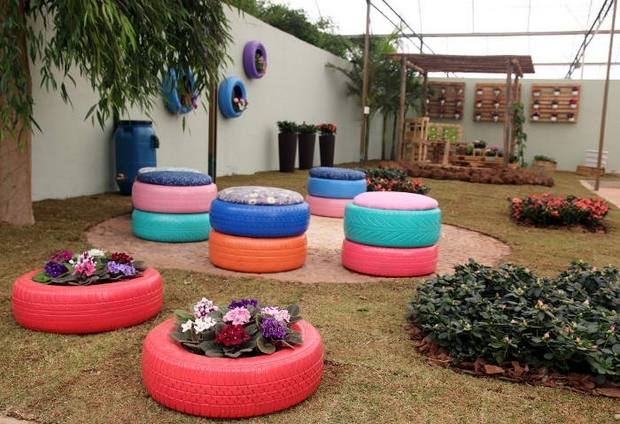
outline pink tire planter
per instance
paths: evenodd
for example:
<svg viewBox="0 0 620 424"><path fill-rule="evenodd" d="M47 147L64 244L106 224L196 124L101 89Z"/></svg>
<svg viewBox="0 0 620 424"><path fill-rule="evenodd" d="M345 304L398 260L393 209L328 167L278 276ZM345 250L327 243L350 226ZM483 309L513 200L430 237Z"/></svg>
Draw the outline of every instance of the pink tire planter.
<svg viewBox="0 0 620 424"><path fill-rule="evenodd" d="M202 213L210 211L211 203L217 196L217 188L216 184L193 186L171 186L143 183L135 180L132 191L132 201L135 208L145 211L163 213Z"/></svg>
<svg viewBox="0 0 620 424"><path fill-rule="evenodd" d="M142 373L145 387L154 400L172 409L193 415L217 418L240 418L268 414L288 408L308 398L318 387L322 376L324 351L320 335L312 325L303 320L295 324L304 341L302 345L279 350L272 354L233 359L199 355L189 352L171 338L170 334L175 328L174 319L170 319L156 327L148 334L144 342L142 362Z"/></svg>
<svg viewBox="0 0 620 424"><path fill-rule="evenodd" d="M370 246L353 242L349 240L344 240L342 250L342 263L344 267L355 272L368 275L390 277L413 277L433 274L436 270L438 259L438 249L437 245L421 248L395 248Z"/></svg>
<svg viewBox="0 0 620 424"><path fill-rule="evenodd" d="M33 271L18 277L13 286L11 298L11 306L15 320L24 327L38 331L68 334L80 334L104 332L139 324L157 315L161 310L163 303L163 282L160 273L152 268L147 268L140 277L110 283L82 286L66 286L42 284L31 280L39 271Z"/></svg>
<svg viewBox="0 0 620 424"><path fill-rule="evenodd" d="M327 217L340 218L344 217L345 208L348 203L352 202L352 199L328 198L319 197L308 195L305 199L309 205L311 214L314 215Z"/></svg>

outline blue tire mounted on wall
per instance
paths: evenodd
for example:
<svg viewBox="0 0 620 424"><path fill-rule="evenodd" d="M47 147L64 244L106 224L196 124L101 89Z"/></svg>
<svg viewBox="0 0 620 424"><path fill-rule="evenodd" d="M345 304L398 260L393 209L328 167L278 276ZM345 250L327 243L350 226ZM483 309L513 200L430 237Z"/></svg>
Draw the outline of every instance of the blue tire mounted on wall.
<svg viewBox="0 0 620 424"><path fill-rule="evenodd" d="M250 205L228 202L217 199L211 203L211 224L214 230L226 234L244 237L269 238L298 236L305 233L309 225L310 213L308 204L304 202L299 204L278 206Z"/></svg>
<svg viewBox="0 0 620 424"><path fill-rule="evenodd" d="M134 209L132 216L132 230L134 235L139 238L153 241L178 243L187 242L194 242L208 240L211 228L209 213L193 213L183 214L155 213Z"/></svg>
<svg viewBox="0 0 620 424"><path fill-rule="evenodd" d="M244 83L237 77L228 77L220 85L218 92L218 103L221 113L227 118L236 118L241 116L243 112L235 110L233 104L233 97L239 97L247 100L247 93Z"/></svg>
<svg viewBox="0 0 620 424"><path fill-rule="evenodd" d="M116 168L116 174L115 178L121 193L125 195L130 195L134 181L139 169L145 167L155 167L157 163L156 158L156 150L159 146L159 140L154 131L151 121L119 121L118 125L114 133Z"/></svg>
<svg viewBox="0 0 620 424"><path fill-rule="evenodd" d="M173 114L186 114L194 110L193 105L184 105L181 101L177 88L178 80L186 77L189 82L193 96L194 97L198 97L198 93L195 89L195 78L191 70L177 74L176 70L170 68L163 82L162 89L162 94L164 97L164 103L167 110Z"/></svg>
<svg viewBox="0 0 620 424"><path fill-rule="evenodd" d="M340 180L320 178L312 177L308 177L307 189L309 194L316 197L335 198L353 198L358 194L366 192L367 188L367 183L365 179L355 180Z"/></svg>

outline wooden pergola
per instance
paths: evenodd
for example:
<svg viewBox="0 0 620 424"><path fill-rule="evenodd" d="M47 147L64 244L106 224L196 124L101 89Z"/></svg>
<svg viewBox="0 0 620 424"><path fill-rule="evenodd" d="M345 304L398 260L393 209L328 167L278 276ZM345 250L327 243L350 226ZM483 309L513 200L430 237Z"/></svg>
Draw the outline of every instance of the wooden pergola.
<svg viewBox="0 0 620 424"><path fill-rule="evenodd" d="M523 75L535 72L531 56L513 55L502 55L480 56L421 54L395 53L390 55L392 59L401 63L401 74L398 142L400 147L403 141L406 111L405 101L406 97L406 74L407 68L413 69L423 75L423 98L426 98L428 78L428 72L465 73L493 73L506 74L505 111L503 144L504 148L504 163L507 164L509 160L512 134L512 104L517 98L519 80ZM422 102L424 109L426 102Z"/></svg>

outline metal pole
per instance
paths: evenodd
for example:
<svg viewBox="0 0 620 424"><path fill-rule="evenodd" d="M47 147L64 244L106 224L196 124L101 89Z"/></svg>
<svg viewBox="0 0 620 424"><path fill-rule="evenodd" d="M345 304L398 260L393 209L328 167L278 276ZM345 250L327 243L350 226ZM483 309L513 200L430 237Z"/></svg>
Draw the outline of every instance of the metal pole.
<svg viewBox="0 0 620 424"><path fill-rule="evenodd" d="M597 164L597 168L594 191L598 191L600 187L600 179L602 164L602 157L604 145L606 120L609 89L610 71L610 66L612 59L614 34L616 18L617 0L613 0L613 4L612 21L610 38L605 82L601 118Z"/></svg>
<svg viewBox="0 0 620 424"><path fill-rule="evenodd" d="M393 146L393 150L394 154L392 159L401 160L401 151L403 144L404 129L405 125L406 109L406 86L407 68L406 57L404 54L401 58L400 87L400 98L398 122L397 146Z"/></svg>
<svg viewBox="0 0 620 424"><path fill-rule="evenodd" d="M363 64L362 99L361 97L362 115L362 122L360 140L360 160L368 161L368 151L366 142L368 127L368 121L369 109L367 105L368 89L368 66L369 46L370 16L371 0L366 0L367 5L366 20L366 27L364 39Z"/></svg>
<svg viewBox="0 0 620 424"><path fill-rule="evenodd" d="M216 181L217 165L217 122L218 100L218 95L216 82L214 79L209 86L209 94L210 106L208 112L208 173L212 178L214 182Z"/></svg>

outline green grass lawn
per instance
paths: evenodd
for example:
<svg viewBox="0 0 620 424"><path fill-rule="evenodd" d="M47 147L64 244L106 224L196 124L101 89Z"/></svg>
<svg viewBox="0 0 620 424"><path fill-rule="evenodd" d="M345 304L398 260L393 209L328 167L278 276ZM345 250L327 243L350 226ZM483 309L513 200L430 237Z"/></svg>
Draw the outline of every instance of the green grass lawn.
<svg viewBox="0 0 620 424"><path fill-rule="evenodd" d="M355 285L285 283L263 279L221 277L178 270L165 270L165 309L157 318L133 328L98 335L68 336L32 332L17 325L10 314L10 289L14 278L42 263L50 252L62 248L79 249L87 247L83 232L93 224L130 211L130 199L116 195L100 195L63 200L50 200L35 203L36 226L20 229L0 226L0 278L2 282L0 334L0 412L43 422L82 423L190 423L199 420L167 409L151 400L142 386L140 374L141 343L150 328L169 317L174 309L187 307L203 295L222 303L238 297L257 297L267 303L300 303L303 315L321 331L326 349L326 371L318 392L307 401L285 412L251 420L247 422L284 423L445 423L452 422L593 423L614 422L614 413L620 413L620 404L612 399L580 395L566 390L529 386L473 377L430 365L416 352L404 329L406 303L422 280L410 279ZM508 197L551 190L558 194L590 195L572 174L557 173L555 187L501 186L430 180L431 195L440 201L445 222L496 236L512 247L510 259L548 275L563 269L571 259L581 258L598 266L610 264L620 265L620 212L613 208L607 219L609 233L591 233L580 230L538 229L517 226L508 219ZM218 187L248 184L281 186L304 192L306 172L287 175L271 172L248 176L235 176L218 179Z"/></svg>

